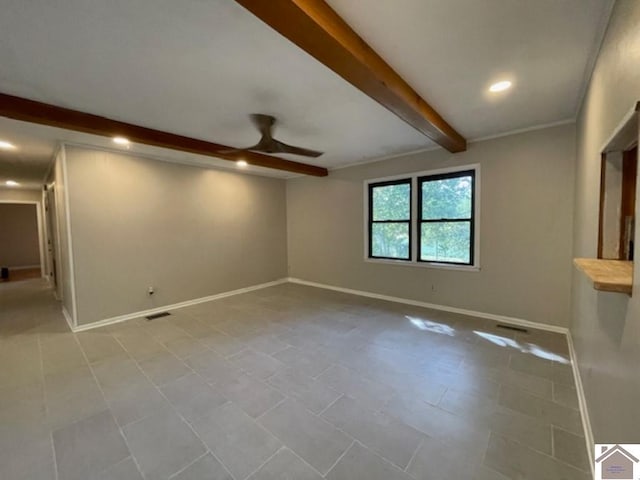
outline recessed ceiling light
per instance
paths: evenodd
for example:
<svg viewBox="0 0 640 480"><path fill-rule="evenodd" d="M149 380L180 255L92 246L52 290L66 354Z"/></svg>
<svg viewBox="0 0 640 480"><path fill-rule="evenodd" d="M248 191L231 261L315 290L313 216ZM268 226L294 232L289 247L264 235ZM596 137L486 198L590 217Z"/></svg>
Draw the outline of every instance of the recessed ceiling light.
<svg viewBox="0 0 640 480"><path fill-rule="evenodd" d="M127 138L121 136L117 136L113 138L113 142L119 145L123 146L127 146L131 143L130 142Z"/></svg>
<svg viewBox="0 0 640 480"><path fill-rule="evenodd" d="M0 149L11 150L9 149L14 149L16 148L15 145L14 145L9 142L0 140Z"/></svg>
<svg viewBox="0 0 640 480"><path fill-rule="evenodd" d="M508 89L512 86L512 82L507 80L503 80L505 81L500 81L491 85L489 89L490 92L495 92L493 93L504 91Z"/></svg>
<svg viewBox="0 0 640 480"><path fill-rule="evenodd" d="M13 180L7 180L4 184L10 187L13 187L21 185L19 183Z"/></svg>
<svg viewBox="0 0 640 480"><path fill-rule="evenodd" d="M236 162L237 166L243 168L248 166L248 162L244 160L239 160L237 161Z"/></svg>

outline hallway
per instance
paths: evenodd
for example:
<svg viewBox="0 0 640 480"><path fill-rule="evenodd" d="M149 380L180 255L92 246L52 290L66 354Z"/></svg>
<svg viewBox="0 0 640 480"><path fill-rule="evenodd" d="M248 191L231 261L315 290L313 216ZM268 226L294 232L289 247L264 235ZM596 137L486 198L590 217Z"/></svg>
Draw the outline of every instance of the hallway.
<svg viewBox="0 0 640 480"><path fill-rule="evenodd" d="M60 311L60 307L46 281L37 279L0 284L0 371L0 478L14 479L54 479L55 471L50 431L47 425L42 344L54 337L70 331Z"/></svg>

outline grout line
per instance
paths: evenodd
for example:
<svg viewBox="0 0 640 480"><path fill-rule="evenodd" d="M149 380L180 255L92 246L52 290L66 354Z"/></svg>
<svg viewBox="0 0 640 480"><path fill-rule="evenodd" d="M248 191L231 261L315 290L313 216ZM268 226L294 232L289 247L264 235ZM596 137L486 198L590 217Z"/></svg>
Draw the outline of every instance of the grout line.
<svg viewBox="0 0 640 480"><path fill-rule="evenodd" d="M342 393L326 407L321 411L316 414L319 416L321 416L342 398L346 396L345 395L344 393L339 392L337 393Z"/></svg>
<svg viewBox="0 0 640 480"><path fill-rule="evenodd" d="M253 471L248 475L245 478L245 480L249 479L269 462L281 451L287 447L283 443L282 446L277 450Z"/></svg>
<svg viewBox="0 0 640 480"><path fill-rule="evenodd" d="M327 367L314 376L310 376L311 379L315 381L317 381L319 377L336 364L332 363L334 362L328 362L328 363ZM321 352L318 353L322 354L323 356L325 355Z"/></svg>
<svg viewBox="0 0 640 480"><path fill-rule="evenodd" d="M252 419L257 422L258 420L268 413L274 410L279 406L289 399L289 397L284 394L284 398L271 407L266 410L263 413Z"/></svg>
<svg viewBox="0 0 640 480"><path fill-rule="evenodd" d="M290 451L293 455L299 459L305 464L311 468L314 471L320 475L320 477L324 478L324 477L321 472L311 465L306 461L292 449L285 446L284 448L285 448Z"/></svg>
<svg viewBox="0 0 640 480"><path fill-rule="evenodd" d="M496 471L490 467L491 466L486 465L486 457L488 452L489 444L492 435L492 431L490 430L489 429L486 439L484 451L480 460L480 465L488 468L491 469L489 470Z"/></svg>
<svg viewBox="0 0 640 480"><path fill-rule="evenodd" d="M439 397L436 404L435 405L431 404L425 400L425 402L429 404L435 406L433 407L438 407L443 400L446 395L451 389L450 387L444 387L443 385L443 389L439 396Z"/></svg>
<svg viewBox="0 0 640 480"><path fill-rule="evenodd" d="M425 439L426 438L422 438L415 449L406 466L403 470L408 473L408 471L418 452L424 443Z"/></svg>
<svg viewBox="0 0 640 480"><path fill-rule="evenodd" d="M356 442L361 443L356 441L358 440L353 439L352 443L345 450L336 460L327 471L325 475L322 477L326 477L335 467L340 461L355 444Z"/></svg>
<svg viewBox="0 0 640 480"><path fill-rule="evenodd" d="M174 473L169 476L168 480L170 480L174 478L178 475L186 470L200 460L209 454L209 450L207 449L204 453L185 466L181 469Z"/></svg>

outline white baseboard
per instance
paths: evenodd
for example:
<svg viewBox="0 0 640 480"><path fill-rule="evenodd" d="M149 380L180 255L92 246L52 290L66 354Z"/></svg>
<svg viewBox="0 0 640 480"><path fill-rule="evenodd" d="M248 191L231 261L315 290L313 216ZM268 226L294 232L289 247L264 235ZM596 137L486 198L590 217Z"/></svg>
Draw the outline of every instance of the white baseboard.
<svg viewBox="0 0 640 480"><path fill-rule="evenodd" d="M374 293L366 291L357 290L313 282L290 277L288 282L337 291L350 294L416 306L481 318L492 320L513 325L564 334L568 334L568 328L540 323L518 318L476 311L443 305L435 304L403 298Z"/></svg>
<svg viewBox="0 0 640 480"><path fill-rule="evenodd" d="M567 339L573 371L575 384L581 415L586 446L590 464L592 477L594 475L594 440L590 422L586 399L578 366L577 358L571 334L569 331L567 334Z"/></svg>
<svg viewBox="0 0 640 480"><path fill-rule="evenodd" d="M68 312L64 306L62 308L62 312L64 317L68 324L70 329L73 331L74 331L73 321L71 316ZM57 295L56 298L57 300Z"/></svg>
<svg viewBox="0 0 640 480"><path fill-rule="evenodd" d="M242 288L205 297L190 300L173 304L161 306L155 308L109 318L71 328L75 332L79 332L101 327L129 320L159 313L169 310L173 310L219 299L249 292L285 283L289 280L286 278L274 281L265 283Z"/></svg>

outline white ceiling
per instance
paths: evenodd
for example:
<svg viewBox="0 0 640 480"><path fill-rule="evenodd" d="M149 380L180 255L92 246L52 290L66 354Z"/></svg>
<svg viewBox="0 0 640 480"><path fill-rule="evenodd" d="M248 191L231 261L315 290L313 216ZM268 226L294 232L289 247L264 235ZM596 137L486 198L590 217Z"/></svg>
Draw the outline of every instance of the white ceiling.
<svg viewBox="0 0 640 480"><path fill-rule="evenodd" d="M259 138L247 115L256 112L273 114L279 119L275 137L285 142L327 152L318 159L290 156L285 157L331 168L398 153L433 147L433 143L268 27L232 0L67 0L58 3L47 0L4 0L0 20L0 91L153 128L238 147L253 145ZM465 137L473 139L573 118L613 0L328 0L338 13ZM20 145L18 154L0 154L0 182L6 175L34 177L38 158L46 162L57 140L64 139L82 143L103 145L97 138L5 120L0 123L0 138ZM501 78L512 78L515 87L505 94L489 96L486 91L489 84ZM185 159L185 154L152 149L143 153L169 159ZM188 156L190 161L221 163L204 157ZM281 177L283 172L257 171Z"/></svg>

